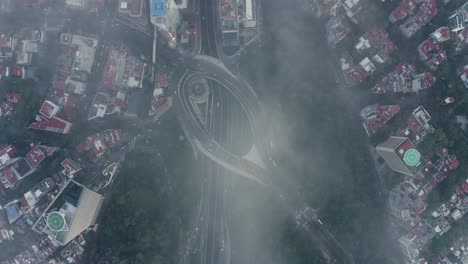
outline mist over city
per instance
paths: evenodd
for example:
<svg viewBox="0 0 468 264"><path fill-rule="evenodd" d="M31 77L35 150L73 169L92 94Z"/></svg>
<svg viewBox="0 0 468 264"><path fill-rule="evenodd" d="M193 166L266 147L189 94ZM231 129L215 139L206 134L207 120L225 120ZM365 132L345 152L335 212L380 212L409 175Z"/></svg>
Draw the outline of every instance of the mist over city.
<svg viewBox="0 0 468 264"><path fill-rule="evenodd" d="M0 0L0 264L68 263L177 264L324 264L468 264L468 206L467 149L468 99L468 1L461 0L23 0Z"/></svg>

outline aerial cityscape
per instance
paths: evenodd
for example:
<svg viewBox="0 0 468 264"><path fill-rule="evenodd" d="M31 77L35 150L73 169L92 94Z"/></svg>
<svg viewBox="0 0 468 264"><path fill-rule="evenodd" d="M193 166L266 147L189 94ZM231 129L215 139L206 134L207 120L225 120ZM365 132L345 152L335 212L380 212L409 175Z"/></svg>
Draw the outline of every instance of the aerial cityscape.
<svg viewBox="0 0 468 264"><path fill-rule="evenodd" d="M468 264L468 51L468 1L462 0L21 0L0 0L0 264L60 264L64 263L181 264L303 264Z"/></svg>

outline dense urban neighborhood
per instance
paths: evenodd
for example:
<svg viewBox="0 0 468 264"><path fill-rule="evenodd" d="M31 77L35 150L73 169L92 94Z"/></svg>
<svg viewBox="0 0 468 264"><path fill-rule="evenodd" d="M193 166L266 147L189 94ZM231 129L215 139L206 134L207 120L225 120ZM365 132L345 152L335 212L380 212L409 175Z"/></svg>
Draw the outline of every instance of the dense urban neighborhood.
<svg viewBox="0 0 468 264"><path fill-rule="evenodd" d="M276 147L274 125L275 111L269 111L265 97L282 97L287 93L301 97L290 82L281 92L251 86L241 75L250 65L241 62L254 58L275 39L268 36L267 1L253 0L0 0L0 182L0 264L48 263L232 263L256 262L241 252L252 244L242 243L241 232L232 227L241 218L234 197L249 189L259 193L268 189L267 204L283 207L289 216L287 222L302 235L295 240L310 239L320 258L289 263L384 263L371 258L358 256L351 243L342 237L325 209L312 209L305 185L297 187L275 174L293 174L298 172L278 173L282 148ZM292 5L309 15L323 29L321 38L330 52L327 56L333 69L335 87L326 87L350 95L360 105L353 105L352 121L358 125L366 142L355 141L368 151L372 170L367 173L379 183L378 193L384 197L384 218L394 237L384 239L397 246L401 256L396 263L433 264L468 263L468 2L460 0L294 0ZM340 131L338 142L352 141L353 132ZM332 107L324 106L322 112L309 115L325 116ZM290 230L283 242L293 239L295 232ZM243 77L254 84L268 81L251 79ZM265 257L259 263L277 263ZM344 212L335 218L348 219ZM329 124L341 122L330 117ZM289 252L301 254L298 248ZM309 141L320 140L310 135ZM252 208L244 202L241 207Z"/></svg>

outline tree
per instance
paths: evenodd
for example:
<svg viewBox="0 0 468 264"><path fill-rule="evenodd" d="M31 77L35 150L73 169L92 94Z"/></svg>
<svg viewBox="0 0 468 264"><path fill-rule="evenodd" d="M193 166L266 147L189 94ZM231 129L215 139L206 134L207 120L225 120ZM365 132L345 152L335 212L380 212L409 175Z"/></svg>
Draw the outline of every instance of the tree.
<svg viewBox="0 0 468 264"><path fill-rule="evenodd" d="M440 150L445 147L451 147L452 143L447 138L446 134L442 128L437 128L439 129L436 129L433 135L432 135L427 139L423 142L422 149L423 153L424 153L430 157L431 157Z"/></svg>

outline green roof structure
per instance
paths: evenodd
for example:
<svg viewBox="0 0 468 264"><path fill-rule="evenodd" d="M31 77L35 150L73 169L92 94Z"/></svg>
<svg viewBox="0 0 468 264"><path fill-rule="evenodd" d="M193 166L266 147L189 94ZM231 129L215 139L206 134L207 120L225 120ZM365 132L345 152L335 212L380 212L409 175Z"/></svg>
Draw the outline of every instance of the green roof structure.
<svg viewBox="0 0 468 264"><path fill-rule="evenodd" d="M409 149L404 153L404 157L403 158L405 163L409 166L416 166L418 163L419 165L420 159L421 157L419 152L415 149Z"/></svg>
<svg viewBox="0 0 468 264"><path fill-rule="evenodd" d="M57 212L52 212L47 215L47 225L51 230L56 232L64 230L66 225L64 216L61 213Z"/></svg>

